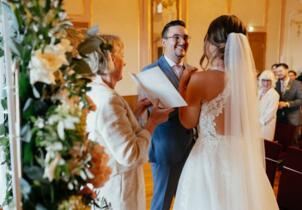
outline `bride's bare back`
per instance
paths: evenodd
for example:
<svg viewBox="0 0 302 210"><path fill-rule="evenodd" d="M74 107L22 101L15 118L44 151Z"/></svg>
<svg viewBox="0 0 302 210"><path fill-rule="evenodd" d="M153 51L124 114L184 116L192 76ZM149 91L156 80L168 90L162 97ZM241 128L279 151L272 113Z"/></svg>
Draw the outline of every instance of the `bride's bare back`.
<svg viewBox="0 0 302 210"><path fill-rule="evenodd" d="M185 99L189 106L180 108L179 113L181 123L187 128L192 128L197 126L199 122L201 109L202 104L210 101L217 97L219 94L223 92L225 86L225 82L224 72L215 70L210 70L206 71L202 71L193 73L190 79L185 92L183 95ZM216 130L217 134L224 134L224 112L216 117L215 121L216 125Z"/></svg>

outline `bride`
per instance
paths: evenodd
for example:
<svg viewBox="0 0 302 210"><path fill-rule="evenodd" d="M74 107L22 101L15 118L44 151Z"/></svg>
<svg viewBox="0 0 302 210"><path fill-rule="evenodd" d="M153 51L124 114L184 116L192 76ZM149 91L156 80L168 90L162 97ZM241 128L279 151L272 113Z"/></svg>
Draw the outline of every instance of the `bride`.
<svg viewBox="0 0 302 210"><path fill-rule="evenodd" d="M187 107L181 108L179 113L181 121L185 127L190 128L198 126L199 136L186 162L179 182L174 206L174 210L277 210L278 208L273 192L265 172L263 142L260 138L258 122L258 110L256 84L256 78L254 70L254 63L251 51L246 35L246 29L242 22L235 16L224 15L215 19L210 25L205 38L204 53L200 63L202 67L206 58L207 62L206 67L210 64L209 71L195 72L186 70L180 83L179 90L188 103Z"/></svg>

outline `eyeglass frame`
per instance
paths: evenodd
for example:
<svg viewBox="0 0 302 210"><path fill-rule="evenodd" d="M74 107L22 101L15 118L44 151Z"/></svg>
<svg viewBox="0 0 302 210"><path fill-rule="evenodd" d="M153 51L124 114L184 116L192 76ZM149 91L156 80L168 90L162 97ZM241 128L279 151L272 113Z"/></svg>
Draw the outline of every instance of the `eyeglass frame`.
<svg viewBox="0 0 302 210"><path fill-rule="evenodd" d="M174 34L174 35L169 37L167 36L162 38L167 39L173 38L171 39L174 39L177 43L180 39L180 38L186 42L191 38L189 35L185 35L183 36L179 34Z"/></svg>

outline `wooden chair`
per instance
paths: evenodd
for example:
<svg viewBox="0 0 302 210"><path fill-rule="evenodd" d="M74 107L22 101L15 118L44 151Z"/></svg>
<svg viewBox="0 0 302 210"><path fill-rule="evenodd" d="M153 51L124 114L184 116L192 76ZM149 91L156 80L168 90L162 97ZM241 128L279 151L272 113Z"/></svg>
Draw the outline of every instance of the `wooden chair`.
<svg viewBox="0 0 302 210"><path fill-rule="evenodd" d="M283 149L283 151L287 151L285 150L292 144L296 130L297 129L296 126L288 124L277 123L276 126L274 140L278 142L278 143L282 145Z"/></svg>
<svg viewBox="0 0 302 210"><path fill-rule="evenodd" d="M267 175L272 187L274 186L274 183L276 171L280 160L279 159L279 155L282 149L282 145L276 142L265 140L265 151L266 167L266 171Z"/></svg>
<svg viewBox="0 0 302 210"><path fill-rule="evenodd" d="M302 150L298 148L294 147L289 147L287 151L287 155L284 161L283 169L281 174L277 198L280 210L302 210Z"/></svg>

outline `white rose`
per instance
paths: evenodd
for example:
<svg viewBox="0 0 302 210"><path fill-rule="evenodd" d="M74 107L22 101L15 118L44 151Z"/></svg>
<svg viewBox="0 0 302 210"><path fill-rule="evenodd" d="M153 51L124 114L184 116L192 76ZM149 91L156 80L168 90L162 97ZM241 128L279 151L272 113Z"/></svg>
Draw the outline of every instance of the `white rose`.
<svg viewBox="0 0 302 210"><path fill-rule="evenodd" d="M57 153L55 158L49 165L45 167L44 176L44 177L48 178L50 182L54 179L55 170L58 164L61 159L61 158L60 154Z"/></svg>
<svg viewBox="0 0 302 210"><path fill-rule="evenodd" d="M37 82L43 82L47 84L54 84L55 82L54 72L58 70L63 64L67 65L69 63L68 62L65 55L65 50L61 50L59 46L57 50L55 46L47 46L44 52L41 52L41 50L37 50L32 57L32 58L29 65L30 71L30 83L33 84Z"/></svg>

